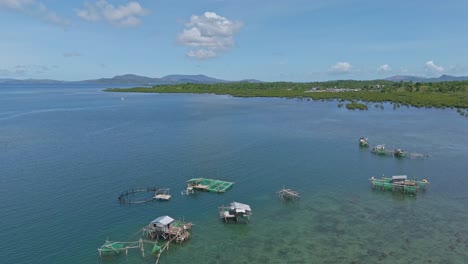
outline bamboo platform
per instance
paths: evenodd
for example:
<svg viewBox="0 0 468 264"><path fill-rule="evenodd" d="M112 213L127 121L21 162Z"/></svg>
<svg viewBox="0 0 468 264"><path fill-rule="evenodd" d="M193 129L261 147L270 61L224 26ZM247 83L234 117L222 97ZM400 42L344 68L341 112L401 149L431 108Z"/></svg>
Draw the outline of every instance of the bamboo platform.
<svg viewBox="0 0 468 264"><path fill-rule="evenodd" d="M188 187L189 188L193 188L193 189L205 191L222 193L229 189L234 183L230 182L212 179L202 178L194 178L187 181Z"/></svg>
<svg viewBox="0 0 468 264"><path fill-rule="evenodd" d="M281 199L284 201L292 201L300 199L300 197L299 192L289 189L287 189L283 188L283 189L277 192L280 199Z"/></svg>

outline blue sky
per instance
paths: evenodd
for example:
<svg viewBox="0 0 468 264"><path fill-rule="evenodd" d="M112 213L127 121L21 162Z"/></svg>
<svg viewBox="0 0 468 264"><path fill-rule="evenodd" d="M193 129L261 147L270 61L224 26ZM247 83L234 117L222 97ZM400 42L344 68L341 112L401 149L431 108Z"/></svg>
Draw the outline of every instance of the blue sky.
<svg viewBox="0 0 468 264"><path fill-rule="evenodd" d="M236 80L253 78L268 81L317 81L337 79L374 79L397 75L438 76L442 74L468 75L468 0L439 1L319 0L268 0L139 0L135 1L113 0L0 0L0 78L44 78L66 80L92 79L130 73L158 78L170 74L203 74L221 79Z"/></svg>

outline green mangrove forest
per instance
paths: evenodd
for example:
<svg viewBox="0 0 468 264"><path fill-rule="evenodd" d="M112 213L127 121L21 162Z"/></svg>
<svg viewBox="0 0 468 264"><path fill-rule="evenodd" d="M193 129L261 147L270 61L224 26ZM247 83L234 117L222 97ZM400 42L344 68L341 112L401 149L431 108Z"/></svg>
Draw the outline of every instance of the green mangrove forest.
<svg viewBox="0 0 468 264"><path fill-rule="evenodd" d="M119 88L104 90L111 92L171 93L192 93L197 94L206 93L224 95L230 95L238 97L275 97L323 100L339 99L343 102L350 101L345 106L349 109L367 110L367 105L362 103L377 102L375 103L390 102L397 106L431 107L440 108L457 108L461 115L468 116L468 81L459 81L426 83L422 82L394 82L382 80L366 81L343 80L337 81L302 83L286 82L260 82L256 83L242 82L235 82L211 84L199 84L191 83L167 85L159 85L151 87Z"/></svg>

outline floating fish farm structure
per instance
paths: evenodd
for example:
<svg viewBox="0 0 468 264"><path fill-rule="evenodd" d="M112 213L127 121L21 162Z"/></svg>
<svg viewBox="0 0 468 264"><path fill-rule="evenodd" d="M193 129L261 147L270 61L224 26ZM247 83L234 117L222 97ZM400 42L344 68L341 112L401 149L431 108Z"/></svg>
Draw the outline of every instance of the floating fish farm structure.
<svg viewBox="0 0 468 264"><path fill-rule="evenodd" d="M360 147L371 147L370 152L377 155L384 156L393 156L397 158L401 158L408 157L414 159L423 159L428 157L430 156L426 154L414 153L410 153L400 148L394 149L387 149L384 144L376 145L372 147L369 143L367 138L361 138L360 137L359 142Z"/></svg>
<svg viewBox="0 0 468 264"><path fill-rule="evenodd" d="M219 180L202 178L194 178L187 181L188 187L187 185L187 189L188 191L190 187L191 188L195 190L200 190L205 191L222 193L229 189L234 183L232 182L223 181Z"/></svg>
<svg viewBox="0 0 468 264"><path fill-rule="evenodd" d="M408 180L406 175L398 175L390 177L382 177L381 179L377 179L373 177L370 180L372 184L372 189L380 189L384 191L389 191L400 192L415 195L420 190L425 190L426 186L429 182L425 179L420 181L414 180Z"/></svg>
<svg viewBox="0 0 468 264"><path fill-rule="evenodd" d="M367 147L369 146L368 139L368 138L361 137L359 140L359 146L362 147Z"/></svg>
<svg viewBox="0 0 468 264"><path fill-rule="evenodd" d="M385 145L383 144L379 145L377 145L371 149L371 152L378 155L386 155L388 153L385 148Z"/></svg>
<svg viewBox="0 0 468 264"><path fill-rule="evenodd" d="M169 188L145 187L141 187L139 188L134 188L121 192L118 198L119 203L123 205L126 204L138 204L150 202L156 200L168 201L172 197L169 194ZM143 197L141 193L151 193L151 196L147 196Z"/></svg>

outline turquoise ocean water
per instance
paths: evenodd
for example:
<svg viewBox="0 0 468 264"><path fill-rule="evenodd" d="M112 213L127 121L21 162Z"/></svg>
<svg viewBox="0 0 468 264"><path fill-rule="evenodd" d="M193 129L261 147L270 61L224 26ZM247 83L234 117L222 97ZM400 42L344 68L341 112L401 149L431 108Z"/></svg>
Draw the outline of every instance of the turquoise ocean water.
<svg viewBox="0 0 468 264"><path fill-rule="evenodd" d="M138 240L137 231L159 215L166 215L194 222L191 240L182 246L174 246L161 259L161 263L455 263L468 263L468 119L457 114L454 110L403 108L394 109L386 103L383 110L372 106L368 112L351 111L337 107L337 102L317 102L275 98L236 98L228 96L177 94L137 94L105 93L100 86L2 86L0 92L0 263L155 263L148 246L145 258L135 250L117 257L98 258L97 249L106 239L124 241ZM414 197L372 190L368 178L401 174L428 179L431 183L427 191ZM174 198L168 203L155 202L141 205L120 206L116 199L121 190L141 186L169 187ZM181 196L185 181L193 177L203 177L234 181L235 185L225 194L201 193L191 197ZM234 201L250 204L254 212L249 225L226 225L218 219L217 207ZM375 156L357 146L360 136L367 136L371 143L430 155L429 159L419 160ZM302 198L298 203L283 204L274 193L284 186L300 191Z"/></svg>

